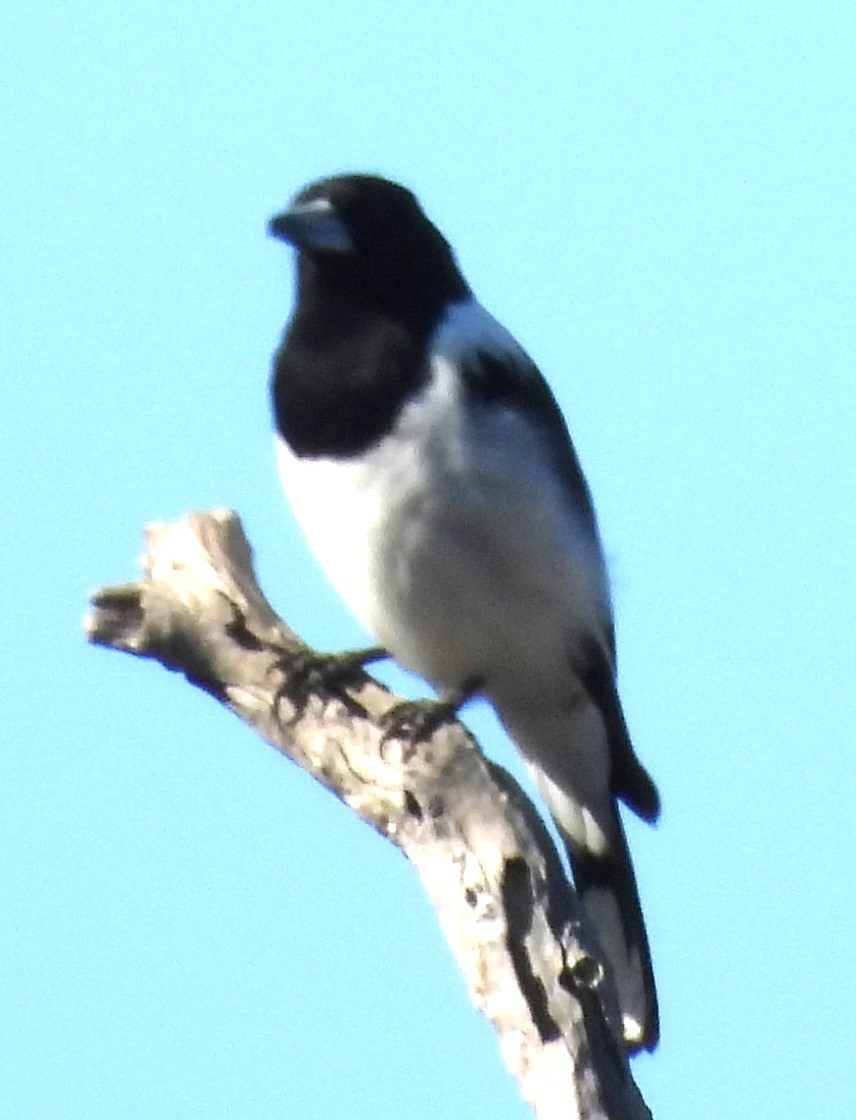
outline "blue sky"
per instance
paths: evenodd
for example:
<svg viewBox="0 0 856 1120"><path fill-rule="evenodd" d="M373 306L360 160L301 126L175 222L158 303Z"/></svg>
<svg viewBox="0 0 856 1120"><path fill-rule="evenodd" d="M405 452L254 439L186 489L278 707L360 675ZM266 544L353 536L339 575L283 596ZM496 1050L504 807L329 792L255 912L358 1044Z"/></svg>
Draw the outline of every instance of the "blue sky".
<svg viewBox="0 0 856 1120"><path fill-rule="evenodd" d="M468 998L413 874L399 855L213 703L158 667L86 647L79 622L92 587L133 578L143 524L211 506L235 506L254 544L262 585L284 617L320 648L350 648L364 639L317 571L277 490L267 411L268 360L291 303L289 256L264 236L264 221L307 179L339 170L378 171L410 184L453 243L474 290L538 360L562 403L596 498L615 585L622 693L638 751L659 782L665 811L657 831L629 824L661 991L663 1045L635 1069L655 1116L851 1117L856 913L853 824L856 415L854 74L856 11L846 3L513 5L307 4L32 3L2 15L0 226L3 486L3 749L0 753L0 992L0 1120L347 1118L521 1118L528 1114ZM489 713L475 708L471 722L494 757L516 766Z"/></svg>

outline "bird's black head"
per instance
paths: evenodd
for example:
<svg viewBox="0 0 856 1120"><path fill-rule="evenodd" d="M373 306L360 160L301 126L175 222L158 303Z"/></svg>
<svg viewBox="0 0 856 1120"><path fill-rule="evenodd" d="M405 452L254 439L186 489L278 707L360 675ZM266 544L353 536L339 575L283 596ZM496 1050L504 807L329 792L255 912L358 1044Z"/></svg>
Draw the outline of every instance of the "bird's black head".
<svg viewBox="0 0 856 1120"><path fill-rule="evenodd" d="M349 291L357 297L390 310L407 309L428 299L437 306L465 298L470 293L446 240L425 215L414 195L401 185L377 176L354 174L321 179L300 190L287 210L271 219L268 232L298 248L301 271L311 273L313 282L329 290Z"/></svg>

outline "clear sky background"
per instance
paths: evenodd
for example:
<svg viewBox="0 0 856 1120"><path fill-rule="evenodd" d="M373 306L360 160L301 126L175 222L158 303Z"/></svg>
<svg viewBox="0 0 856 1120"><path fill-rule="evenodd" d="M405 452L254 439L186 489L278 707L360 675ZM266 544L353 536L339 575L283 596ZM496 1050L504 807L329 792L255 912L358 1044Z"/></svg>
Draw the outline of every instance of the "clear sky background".
<svg viewBox="0 0 856 1120"><path fill-rule="evenodd" d="M156 666L86 646L79 623L93 587L134 578L144 524L212 506L235 506L255 547L261 583L283 616L320 648L352 648L364 638L319 574L286 509L276 481L266 399L269 357L291 304L290 256L264 235L265 220L307 179L341 170L377 171L407 182L454 244L473 289L540 362L565 410L596 499L615 584L622 694L638 750L660 784L665 811L658 829L630 826L662 999L662 1047L634 1067L656 1117L852 1118L856 987L854 834L856 367L856 10L851 2L420 4L384 1L7 4L0 23L0 208L3 587L0 799L0 1120L519 1119L528 1114L501 1062L491 1029L472 1008L414 874L395 851L206 697ZM475 709L471 721L494 758L514 759L488 713Z"/></svg>

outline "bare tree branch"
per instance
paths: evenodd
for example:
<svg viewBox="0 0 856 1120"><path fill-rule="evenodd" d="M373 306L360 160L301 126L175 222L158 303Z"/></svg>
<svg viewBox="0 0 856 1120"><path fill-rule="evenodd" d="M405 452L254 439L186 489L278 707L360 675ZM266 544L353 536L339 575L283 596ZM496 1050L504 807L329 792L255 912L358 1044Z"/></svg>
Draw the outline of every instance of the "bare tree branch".
<svg viewBox="0 0 856 1120"><path fill-rule="evenodd" d="M144 580L95 593L85 627L91 642L156 660L214 696L400 848L417 869L476 1004L496 1028L505 1062L540 1120L642 1120L651 1116L633 1081L619 1041L620 1027L611 986L595 957L574 896L543 823L511 777L485 758L462 725L449 722L418 744L387 732L383 720L399 700L357 667L335 678L313 671L313 654L272 611L256 583L249 546L234 512L194 513L179 523L148 528Z"/></svg>

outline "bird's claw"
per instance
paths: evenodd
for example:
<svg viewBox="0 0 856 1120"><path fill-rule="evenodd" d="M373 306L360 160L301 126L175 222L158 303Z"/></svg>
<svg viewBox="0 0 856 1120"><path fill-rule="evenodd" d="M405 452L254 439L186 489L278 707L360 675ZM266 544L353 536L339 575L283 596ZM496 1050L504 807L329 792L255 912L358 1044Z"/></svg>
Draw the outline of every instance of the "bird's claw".
<svg viewBox="0 0 856 1120"><path fill-rule="evenodd" d="M384 739L400 739L415 743L428 740L441 726L456 721L459 705L456 701L437 700L405 701L398 703L385 714L382 720Z"/></svg>
<svg viewBox="0 0 856 1120"><path fill-rule="evenodd" d="M304 707L310 696L318 692L331 691L344 698L346 686L356 683L358 675L366 665L389 656L386 652L378 647L338 653L322 653L307 647L281 660L279 666L283 674L283 681L277 691L277 703L286 696L300 707Z"/></svg>

